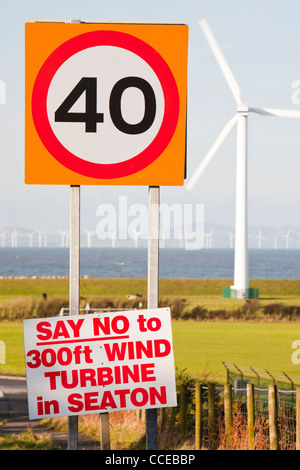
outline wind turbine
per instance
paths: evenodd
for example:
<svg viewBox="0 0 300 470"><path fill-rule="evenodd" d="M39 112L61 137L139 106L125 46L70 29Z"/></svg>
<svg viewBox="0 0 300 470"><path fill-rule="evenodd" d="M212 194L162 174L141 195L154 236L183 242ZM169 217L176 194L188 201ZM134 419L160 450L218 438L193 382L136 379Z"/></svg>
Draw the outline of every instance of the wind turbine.
<svg viewBox="0 0 300 470"><path fill-rule="evenodd" d="M279 236L281 233L282 232L279 232L275 234L274 237L274 249L277 249L277 240Z"/></svg>
<svg viewBox="0 0 300 470"><path fill-rule="evenodd" d="M206 239L206 248L210 248L211 250L212 246L212 236L214 232L214 229L212 229L212 231L208 233L205 233L204 235Z"/></svg>
<svg viewBox="0 0 300 470"><path fill-rule="evenodd" d="M4 232L0 234L0 236L2 239L2 241L1 246L4 247L5 247L5 240L7 232Z"/></svg>
<svg viewBox="0 0 300 470"><path fill-rule="evenodd" d="M161 230L160 237L160 248L165 248L165 240L171 239L170 238L170 233L167 231L162 232Z"/></svg>
<svg viewBox="0 0 300 470"><path fill-rule="evenodd" d="M135 242L135 248L138 248L138 239L141 234L141 232L136 231L138 230L132 229L131 230L131 238L133 238Z"/></svg>
<svg viewBox="0 0 300 470"><path fill-rule="evenodd" d="M38 235L38 245L40 249L42 246L42 237L44 234L44 247L46 247L47 243L46 233L48 232L44 231L35 230L35 231Z"/></svg>
<svg viewBox="0 0 300 470"><path fill-rule="evenodd" d="M88 248L91 248L91 239L93 235L95 235L96 232L94 231L90 231L87 229L85 229L85 232L87 236L87 244Z"/></svg>
<svg viewBox="0 0 300 470"><path fill-rule="evenodd" d="M249 282L248 266L247 221L247 119L250 112L266 116L275 116L285 118L300 118L300 111L294 110L275 109L267 108L256 108L250 107L242 101L240 88L220 48L206 21L202 19L199 23L216 59L219 66L232 93L237 105L236 113L226 124L208 152L199 165L187 185L188 190L192 189L218 150L235 126L237 126L236 171L236 197L235 220L235 248L234 271L234 285L230 288L235 291L233 297L243 298L248 296Z"/></svg>
<svg viewBox="0 0 300 470"><path fill-rule="evenodd" d="M11 246L15 248L18 246L18 233L16 229L14 229L11 233Z"/></svg>
<svg viewBox="0 0 300 470"><path fill-rule="evenodd" d="M290 236L290 231L289 229L287 233L282 235L283 239L285 236L286 240L286 249L289 249L289 240L291 240L292 241L289 236Z"/></svg>
<svg viewBox="0 0 300 470"><path fill-rule="evenodd" d="M230 244L230 249L233 249L233 242L234 234L230 231L228 231L229 240Z"/></svg>
<svg viewBox="0 0 300 470"><path fill-rule="evenodd" d="M186 251L188 249L188 245L190 239L191 241L194 237L194 234L192 232L188 232L188 231L184 229L184 233L185 247ZM204 235L205 237L205 234Z"/></svg>
<svg viewBox="0 0 300 470"><path fill-rule="evenodd" d="M262 240L266 240L266 239L262 234L261 228L258 234L258 235L255 236L254 239L258 239L258 248L261 249L261 242Z"/></svg>
<svg viewBox="0 0 300 470"><path fill-rule="evenodd" d="M112 248L115 248L116 238L117 234L117 230L114 231L109 234L109 237L112 241Z"/></svg>
<svg viewBox="0 0 300 470"><path fill-rule="evenodd" d="M59 234L60 232L61 238L61 246L62 248L65 247L65 238L66 240L66 247L67 245L67 239L69 232L68 230L62 231L63 230L57 230Z"/></svg>
<svg viewBox="0 0 300 470"><path fill-rule="evenodd" d="M31 249L33 245L33 240L34 232L30 232L32 233L28 233L27 235L29 239L29 245Z"/></svg>

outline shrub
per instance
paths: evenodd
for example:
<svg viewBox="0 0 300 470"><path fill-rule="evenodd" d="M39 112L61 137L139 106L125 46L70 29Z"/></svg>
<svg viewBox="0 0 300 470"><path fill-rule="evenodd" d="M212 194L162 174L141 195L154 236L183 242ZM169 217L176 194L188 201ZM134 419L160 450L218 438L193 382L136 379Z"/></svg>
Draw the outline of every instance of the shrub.
<svg viewBox="0 0 300 470"><path fill-rule="evenodd" d="M283 307L283 304L281 303L273 303L266 305L264 308L264 315L271 317L276 317L280 315L282 311Z"/></svg>
<svg viewBox="0 0 300 470"><path fill-rule="evenodd" d="M161 308L166 307L170 307L171 317L174 319L179 319L182 315L182 313L185 307L185 303L186 303L185 299L179 298L165 298L159 300L159 307Z"/></svg>
<svg viewBox="0 0 300 470"><path fill-rule="evenodd" d="M69 305L69 301L66 299L58 297L59 298L54 298L46 300L41 300L38 304L33 315L31 315L38 318L51 317L55 316L60 313L61 308L67 308Z"/></svg>
<svg viewBox="0 0 300 470"><path fill-rule="evenodd" d="M208 314L208 310L203 307L199 306L197 306L193 308L190 313L190 317L195 320L200 321L206 319Z"/></svg>

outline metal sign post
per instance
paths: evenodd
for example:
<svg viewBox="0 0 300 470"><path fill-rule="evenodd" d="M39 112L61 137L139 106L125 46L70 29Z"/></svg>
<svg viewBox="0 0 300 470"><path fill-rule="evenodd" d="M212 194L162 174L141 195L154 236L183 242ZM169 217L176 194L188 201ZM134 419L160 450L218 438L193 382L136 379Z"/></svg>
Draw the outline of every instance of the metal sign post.
<svg viewBox="0 0 300 470"><path fill-rule="evenodd" d="M80 306L80 186L70 186L70 247L69 252L70 256L69 263L69 315L78 315ZM68 450L77 450L78 446L78 416L68 416Z"/></svg>
<svg viewBox="0 0 300 470"><path fill-rule="evenodd" d="M158 308L159 290L159 211L160 191L160 187L150 186L148 196L149 223L148 232L148 270L147 305L148 309L154 308ZM157 450L157 409L146 409L146 450Z"/></svg>

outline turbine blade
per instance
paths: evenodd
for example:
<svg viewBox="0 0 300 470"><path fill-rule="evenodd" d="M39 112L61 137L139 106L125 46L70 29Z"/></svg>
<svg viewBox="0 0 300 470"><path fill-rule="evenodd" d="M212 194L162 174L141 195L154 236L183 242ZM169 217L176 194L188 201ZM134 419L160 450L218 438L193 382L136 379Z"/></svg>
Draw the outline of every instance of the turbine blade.
<svg viewBox="0 0 300 470"><path fill-rule="evenodd" d="M284 118L290 118L299 119L300 117L300 111L298 110L275 109L271 108L249 108L249 112L253 112L257 114L264 115L279 117Z"/></svg>
<svg viewBox="0 0 300 470"><path fill-rule="evenodd" d="M228 121L217 138L208 152L203 159L194 173L192 177L186 186L189 191L193 188L197 181L203 173L208 165L212 159L233 128L237 121L237 117L236 114L233 118Z"/></svg>
<svg viewBox="0 0 300 470"><path fill-rule="evenodd" d="M199 23L206 38L206 39L209 44L222 72L233 95L237 104L241 104L241 96L240 89L234 76L215 38L208 25L207 21L204 19L199 21Z"/></svg>

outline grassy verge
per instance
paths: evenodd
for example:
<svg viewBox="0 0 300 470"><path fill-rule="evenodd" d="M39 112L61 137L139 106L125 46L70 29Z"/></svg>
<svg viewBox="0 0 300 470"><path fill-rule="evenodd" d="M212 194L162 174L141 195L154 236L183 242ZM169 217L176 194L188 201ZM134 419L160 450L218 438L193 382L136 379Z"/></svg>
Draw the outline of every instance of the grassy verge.
<svg viewBox="0 0 300 470"><path fill-rule="evenodd" d="M50 296L68 296L68 279L0 279L0 300L2 297L29 296L40 296L45 292ZM160 295L165 296L193 296L197 297L208 296L222 296L222 288L232 285L232 279L160 279ZM140 293L145 296L147 291L147 279L94 279L81 279L81 296L104 296L123 295ZM295 297L299 296L300 290L300 280L258 280L250 280L250 287L255 287L259 288L261 298L278 298L284 296Z"/></svg>
<svg viewBox="0 0 300 470"><path fill-rule="evenodd" d="M29 430L21 434L14 434L4 435L0 433L0 450L55 450L56 447L51 438L46 434L38 435L34 434L31 430ZM1 433L1 427L0 430Z"/></svg>

